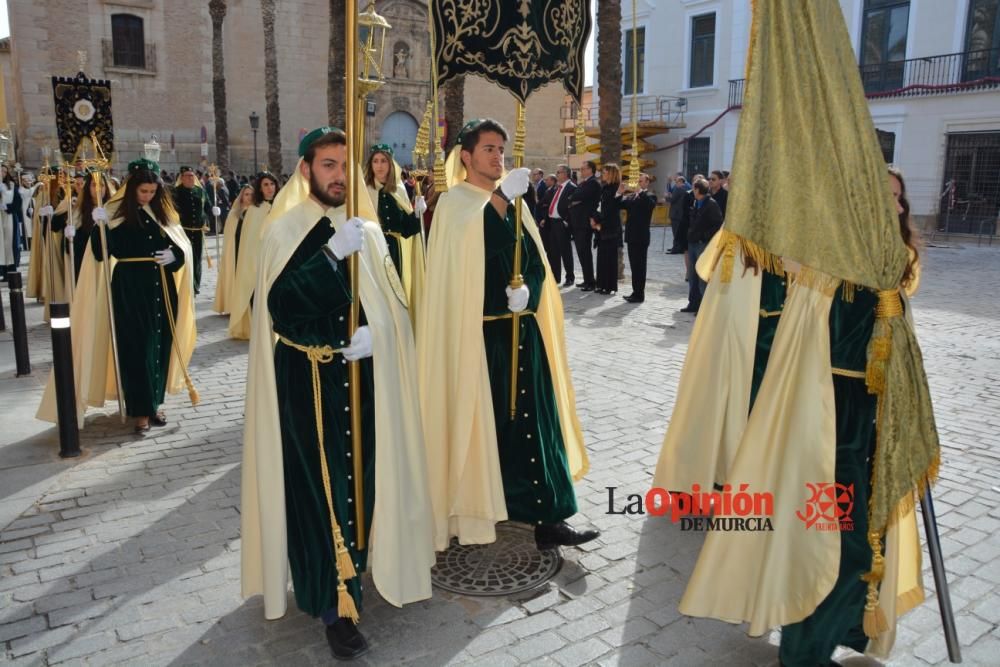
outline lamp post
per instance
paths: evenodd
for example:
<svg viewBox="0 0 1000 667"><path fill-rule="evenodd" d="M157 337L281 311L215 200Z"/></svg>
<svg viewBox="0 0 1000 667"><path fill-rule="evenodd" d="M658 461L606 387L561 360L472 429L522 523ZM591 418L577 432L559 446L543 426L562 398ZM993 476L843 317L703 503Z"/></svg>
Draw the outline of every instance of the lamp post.
<svg viewBox="0 0 1000 667"><path fill-rule="evenodd" d="M259 127L260 116L255 112L251 112L249 118L250 125L253 136L253 151L254 173L258 173L257 146L257 134Z"/></svg>

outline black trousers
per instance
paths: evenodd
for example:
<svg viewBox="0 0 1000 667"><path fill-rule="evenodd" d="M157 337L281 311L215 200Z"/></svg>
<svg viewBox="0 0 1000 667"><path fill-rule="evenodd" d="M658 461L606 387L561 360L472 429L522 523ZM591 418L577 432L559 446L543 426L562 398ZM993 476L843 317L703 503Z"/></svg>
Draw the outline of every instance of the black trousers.
<svg viewBox="0 0 1000 667"><path fill-rule="evenodd" d="M648 241L644 244L633 242L627 243L628 256L632 285L632 296L640 299L644 299L644 290L646 281L647 267L647 257L649 244Z"/></svg>
<svg viewBox="0 0 1000 667"><path fill-rule="evenodd" d="M200 230L195 231L184 227L184 231L191 243L192 248L193 274L193 282L194 290L196 294L200 291L200 284L202 272L202 257L204 242L204 232Z"/></svg>
<svg viewBox="0 0 1000 667"><path fill-rule="evenodd" d="M593 237L594 231L590 226L589 220L585 219L583 220L575 220L572 222L573 240L575 245L584 283L591 286L596 285L593 254Z"/></svg>
<svg viewBox="0 0 1000 667"><path fill-rule="evenodd" d="M599 240L597 252L597 288L609 291L617 291L618 275L618 258L619 238L612 238Z"/></svg>
<svg viewBox="0 0 1000 667"><path fill-rule="evenodd" d="M574 261L569 229L562 219L550 219L546 221L542 236L548 261L556 282L562 282L562 270L565 269L567 282L574 280Z"/></svg>
<svg viewBox="0 0 1000 667"><path fill-rule="evenodd" d="M688 247L688 243L687 234L689 225L689 221L683 220L671 221L671 225L673 234L673 242L670 251L677 253L683 253L687 251Z"/></svg>

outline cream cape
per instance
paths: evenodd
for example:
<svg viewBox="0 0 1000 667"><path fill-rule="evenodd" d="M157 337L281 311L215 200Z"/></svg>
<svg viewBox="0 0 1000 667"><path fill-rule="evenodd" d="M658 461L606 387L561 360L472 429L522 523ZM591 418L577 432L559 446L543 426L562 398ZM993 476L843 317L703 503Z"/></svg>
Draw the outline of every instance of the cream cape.
<svg viewBox="0 0 1000 667"><path fill-rule="evenodd" d="M401 279L408 302L409 313L412 325L415 330L425 286L425 260L422 234L418 233L410 238L397 238L400 245L401 267ZM399 169L397 164L397 187L392 196L406 214L413 213L405 188L398 179ZM367 185L368 196L376 210L378 205L378 194L381 188L377 189ZM421 227L424 221L420 220Z"/></svg>
<svg viewBox="0 0 1000 667"><path fill-rule="evenodd" d="M430 569L435 563L432 541L432 521L419 410L412 333L405 308L395 295L387 269L388 250L377 223L365 224L365 245L359 256L359 291L372 335L376 412L375 417L376 439L375 505L371 526L370 566L377 591L388 601L397 606L431 597ZM266 619L277 619L286 613L288 578L286 517L281 436L273 360L275 339L265 296L299 244L324 214L339 228L345 221L345 207L325 210L307 196L308 186L299 169L274 203L280 218L268 228L260 248L260 268L256 291L260 305L253 309L253 334L251 338L245 417L241 505L242 596L264 595L264 612ZM376 217L366 194L359 203L359 216L369 219ZM302 202L289 209L286 203Z"/></svg>
<svg viewBox="0 0 1000 667"><path fill-rule="evenodd" d="M40 189L35 192L33 199L34 203L31 228L31 250L29 260L28 277L25 292L27 297L44 299L43 284L43 275L46 265L45 244L42 239L41 228L41 217L38 210L44 206L43 199L47 190Z"/></svg>
<svg viewBox="0 0 1000 667"><path fill-rule="evenodd" d="M236 279L235 273L236 261L236 230L242 210L238 199L233 205L228 214L223 229L223 247L216 288L213 310L220 314L228 313L233 302L232 290Z"/></svg>
<svg viewBox="0 0 1000 667"><path fill-rule="evenodd" d="M812 613L834 586L839 566L840 541L837 532L807 530L795 514L805 506L807 483L834 479L836 435L828 320L832 298L839 281L805 269L790 287L765 374L752 414L746 418L755 336L747 340L734 332L756 330L758 312L732 296L755 286L757 296L747 293L743 298L759 305L759 279L749 280L738 259L730 284L720 284L721 266L716 267L699 315L710 315L702 328L696 322L670 426L653 485L688 491L693 483L727 482L735 488L747 483L749 493L769 491L775 495L774 532L709 532L679 609L683 614L750 623L750 635L759 635L777 626L800 621ZM891 649L896 618L923 601L919 542L913 507L902 504L899 519L886 533L886 572L879 603L890 624L890 631L869 642L868 652L885 657ZM727 394L699 412L699 423L690 424L684 410L708 389L719 389L726 386ZM811 387L810 400L794 400L803 387ZM734 333L714 330L724 324ZM726 352L715 356L709 353L720 348Z"/></svg>
<svg viewBox="0 0 1000 667"><path fill-rule="evenodd" d="M257 279L259 261L260 243L266 227L275 216L270 215L272 204L265 202L259 206L255 205L249 208L245 217L241 234L241 246L240 251L243 261L238 262L234 276L234 281L229 291L229 306L230 318L228 332L230 337L245 340L250 339L251 325L251 300Z"/></svg>
<svg viewBox="0 0 1000 667"><path fill-rule="evenodd" d="M453 535L464 545L495 542L495 523L507 519L482 327L485 280L485 254L483 230L483 213L492 193L464 182L454 185L438 199L428 250L427 289L417 332L420 394L434 511L435 549L446 550ZM546 261L546 276L536 319L542 335L549 364L570 473L577 481L588 471L589 463L575 406L575 394L566 355L562 300ZM544 258L539 233L526 205L522 205L524 229Z"/></svg>
<svg viewBox="0 0 1000 667"><path fill-rule="evenodd" d="M112 355L105 274L99 262L95 260L89 243L83 259L79 278L70 311L72 324L72 344L76 393L78 427L83 428L87 406L102 408L106 401L118 399ZM185 389L184 372L193 353L196 337L196 327L191 266L193 261L190 242L177 221L172 219L163 229L174 243L182 249L185 261L183 266L172 274L178 295L178 306L175 314L175 351L171 352L166 388L168 393L176 393ZM57 423L54 376L50 373L36 418ZM122 222L122 218L114 219L117 206L112 202L106 207L112 229ZM115 323L120 334L128 331L128 322L119 320ZM117 261L111 257L112 274ZM152 211L146 206L145 211L156 219Z"/></svg>

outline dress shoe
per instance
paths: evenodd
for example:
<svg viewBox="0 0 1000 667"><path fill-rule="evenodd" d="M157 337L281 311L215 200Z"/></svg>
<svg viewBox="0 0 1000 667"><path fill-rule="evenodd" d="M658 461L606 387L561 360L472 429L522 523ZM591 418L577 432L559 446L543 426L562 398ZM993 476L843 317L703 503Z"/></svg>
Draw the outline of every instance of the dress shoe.
<svg viewBox="0 0 1000 667"><path fill-rule="evenodd" d="M562 546L577 546L595 539L600 535L599 531L591 529L579 531L571 527L564 520L554 524L540 524L535 526L535 537L537 550L547 550Z"/></svg>
<svg viewBox="0 0 1000 667"><path fill-rule="evenodd" d="M576 286L583 292L593 291L596 289L596 285L592 284L581 283Z"/></svg>
<svg viewBox="0 0 1000 667"><path fill-rule="evenodd" d="M640 296L636 296L635 294L631 294L623 297L626 302L633 303L644 303L644 297Z"/></svg>
<svg viewBox="0 0 1000 667"><path fill-rule="evenodd" d="M699 309L695 307L689 305L679 310L681 311L679 312L688 313L697 313Z"/></svg>
<svg viewBox="0 0 1000 667"><path fill-rule="evenodd" d="M153 426L162 427L167 425L167 421L165 413L161 410L162 411L157 411L155 415L149 417L149 423Z"/></svg>
<svg viewBox="0 0 1000 667"><path fill-rule="evenodd" d="M358 630L354 622L346 618L338 618L334 623L326 626L326 638L335 658L342 660L353 660L367 653L370 648L367 642Z"/></svg>
<svg viewBox="0 0 1000 667"><path fill-rule="evenodd" d="M562 284L563 287L570 287L574 286L575 279L571 277L568 277Z"/></svg>
<svg viewBox="0 0 1000 667"><path fill-rule="evenodd" d="M666 253L674 255L678 254L682 254L685 252L682 250L671 249Z"/></svg>
<svg viewBox="0 0 1000 667"><path fill-rule="evenodd" d="M595 294L606 295L610 293L606 290L602 288L596 288L592 290Z"/></svg>

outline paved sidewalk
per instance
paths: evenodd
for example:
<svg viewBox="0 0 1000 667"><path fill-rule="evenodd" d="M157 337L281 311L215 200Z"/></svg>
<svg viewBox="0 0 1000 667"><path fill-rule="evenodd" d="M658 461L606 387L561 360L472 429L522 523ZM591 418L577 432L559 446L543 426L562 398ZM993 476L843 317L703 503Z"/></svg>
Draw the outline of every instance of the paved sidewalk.
<svg viewBox="0 0 1000 667"><path fill-rule="evenodd" d="M198 307L199 339L191 370L203 402L192 408L181 395L167 400L170 425L143 438L119 423L113 409L91 412L81 437L85 457L60 462L56 428L33 419L50 361L49 333L37 304L28 305L33 376L15 380L9 330L0 334L0 650L3 664L284 665L331 664L319 623L298 613L291 598L286 618L264 622L260 598L242 601L239 591L239 466L247 344L226 339L225 320L210 311L216 272L207 269ZM600 665L777 665L776 635L749 639L743 627L679 616L677 605L701 544L700 535L682 532L663 519L607 515L606 485L642 494L648 487L670 413L693 319L676 311L686 303L682 257L662 255L658 230L652 240L647 303L634 307L620 298L631 290L625 281L617 298L564 290L566 329L580 412L592 460L592 472L577 487L580 509L576 524L594 523L604 531L600 540L568 552L561 573L543 589L512 598L466 598L436 591L433 599L398 610L370 595L361 625L374 650L359 664ZM966 665L1000 664L1000 418L1000 249L953 246L927 249L922 289L913 306L945 452L935 496ZM929 600L902 620L892 665L947 664L928 563L925 558ZM845 664L872 665L868 659L845 654Z"/></svg>

